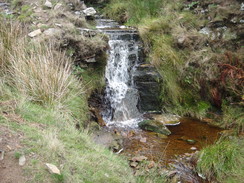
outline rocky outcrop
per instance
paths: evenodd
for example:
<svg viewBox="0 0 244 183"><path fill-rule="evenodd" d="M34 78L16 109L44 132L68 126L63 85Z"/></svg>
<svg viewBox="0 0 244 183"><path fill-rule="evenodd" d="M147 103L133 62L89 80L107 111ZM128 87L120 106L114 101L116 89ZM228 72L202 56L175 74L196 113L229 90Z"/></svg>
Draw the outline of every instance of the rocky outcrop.
<svg viewBox="0 0 244 183"><path fill-rule="evenodd" d="M138 66L137 65L134 75L133 79L135 84L136 89L139 91L139 100L138 107L140 111L140 112L155 111L159 111L161 110L160 101L160 86L159 82L161 81L161 77L160 76L152 65L148 64L142 64Z"/></svg>

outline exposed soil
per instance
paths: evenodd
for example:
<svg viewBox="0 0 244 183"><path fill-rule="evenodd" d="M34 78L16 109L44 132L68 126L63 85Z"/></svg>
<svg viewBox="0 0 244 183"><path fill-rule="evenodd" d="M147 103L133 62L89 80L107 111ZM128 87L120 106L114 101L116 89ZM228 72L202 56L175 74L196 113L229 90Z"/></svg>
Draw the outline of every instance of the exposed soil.
<svg viewBox="0 0 244 183"><path fill-rule="evenodd" d="M15 158L15 152L18 152L22 147L20 143L20 141L23 137L23 133L19 133L13 132L5 126L1 125L3 126L0 126L0 150L5 152L4 153L4 159L0 161L0 182L3 183L22 183L26 182L26 180L23 175L23 169L20 165L19 167L18 159ZM2 154L1 152L0 156L0 158Z"/></svg>

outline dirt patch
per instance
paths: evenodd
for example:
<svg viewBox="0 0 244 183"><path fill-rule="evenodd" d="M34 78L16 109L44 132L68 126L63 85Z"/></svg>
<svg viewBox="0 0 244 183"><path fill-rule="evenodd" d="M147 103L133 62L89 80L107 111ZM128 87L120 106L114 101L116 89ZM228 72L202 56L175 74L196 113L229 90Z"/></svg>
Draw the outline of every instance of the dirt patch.
<svg viewBox="0 0 244 183"><path fill-rule="evenodd" d="M19 166L18 159L15 158L15 152L18 152L22 147L20 143L20 141L23 137L23 133L15 133L11 131L6 127L1 125L0 128L0 150L5 152L4 153L4 159L0 161L0 182L3 183L22 183L26 182L26 180L23 175L23 168Z"/></svg>

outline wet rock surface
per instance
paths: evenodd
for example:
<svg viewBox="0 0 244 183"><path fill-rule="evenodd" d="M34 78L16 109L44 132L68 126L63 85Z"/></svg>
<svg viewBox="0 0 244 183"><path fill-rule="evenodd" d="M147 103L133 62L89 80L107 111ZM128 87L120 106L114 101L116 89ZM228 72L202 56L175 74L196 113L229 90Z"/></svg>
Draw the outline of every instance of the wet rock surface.
<svg viewBox="0 0 244 183"><path fill-rule="evenodd" d="M167 127L162 123L158 121L152 120L145 120L139 123L138 124L138 125L141 129L154 132L159 133L165 135L170 135L171 133Z"/></svg>
<svg viewBox="0 0 244 183"><path fill-rule="evenodd" d="M136 67L135 73L133 78L137 89L139 92L139 100L138 107L141 112L150 111L160 111L161 109L160 103L161 104L159 96L160 96L160 82L161 78L154 67L152 65L148 64L141 64Z"/></svg>

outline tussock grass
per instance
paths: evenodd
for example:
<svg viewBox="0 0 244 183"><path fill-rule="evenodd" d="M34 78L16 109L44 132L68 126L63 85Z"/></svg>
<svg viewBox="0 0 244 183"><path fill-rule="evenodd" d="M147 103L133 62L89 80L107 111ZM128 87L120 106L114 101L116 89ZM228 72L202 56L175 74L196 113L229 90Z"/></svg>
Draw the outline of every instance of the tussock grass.
<svg viewBox="0 0 244 183"><path fill-rule="evenodd" d="M4 73L1 69L0 92L0 125L6 126L17 133L24 134L23 147L21 150L28 158L25 168L25 176L32 182L72 182L76 183L85 182L128 182L132 183L135 182L132 172L126 160L115 155L107 149L97 145L93 142L90 134L82 127L85 122L89 120L89 113L86 96L83 89L84 85L72 74L72 64L69 58L62 52L55 51L49 41L44 44L31 42L17 34L13 37L11 34L15 35L12 27L14 24L0 22L2 27L0 37L1 53L6 54L1 58L3 61L1 67L6 68ZM51 163L56 165L61 170L62 176L53 176L49 174L45 167L45 163ZM4 38L5 34L10 37ZM76 129L78 125L80 129Z"/></svg>
<svg viewBox="0 0 244 183"><path fill-rule="evenodd" d="M10 59L11 63L11 68L10 72L13 77L13 81L20 92L29 97L33 101L38 102L44 104L49 104L53 105L55 103L59 104L65 102L68 98L78 94L82 91L78 86L79 86L77 82L71 73L71 63L69 59L62 53L58 53L57 55L54 55L54 51L52 50L51 46L46 46L38 45L31 49L25 48L24 49L25 45L21 45L21 47L17 47L14 49Z"/></svg>
<svg viewBox="0 0 244 183"><path fill-rule="evenodd" d="M0 16L0 74L6 70L9 65L9 53L13 51L13 50L19 43L20 38L23 36L24 31L21 24L17 22L11 21L6 21L8 20Z"/></svg>
<svg viewBox="0 0 244 183"><path fill-rule="evenodd" d="M236 129L237 132L243 133L244 131L244 111L243 106L233 106L223 105L223 120L221 121L221 125L225 128L232 128Z"/></svg>
<svg viewBox="0 0 244 183"><path fill-rule="evenodd" d="M244 159L243 155L244 151L244 142L243 138L239 139L233 137L231 140L226 140L219 142L216 144L212 146L206 148L201 151L199 159L197 164L197 168L199 172L206 176L208 180L214 180L215 177L219 182L242 182L244 173Z"/></svg>

